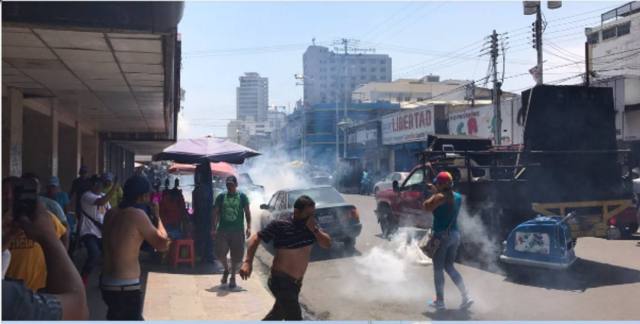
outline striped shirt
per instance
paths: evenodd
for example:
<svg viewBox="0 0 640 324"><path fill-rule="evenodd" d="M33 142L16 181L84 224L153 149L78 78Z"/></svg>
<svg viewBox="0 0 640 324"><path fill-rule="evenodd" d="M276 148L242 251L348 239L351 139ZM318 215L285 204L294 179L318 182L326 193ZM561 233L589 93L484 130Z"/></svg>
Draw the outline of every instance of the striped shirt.
<svg viewBox="0 0 640 324"><path fill-rule="evenodd" d="M259 238L266 243L270 243L273 239L275 249L295 249L305 247L314 244L316 241L315 235L310 231L306 225L306 220L299 221L288 218L289 219L274 220L258 233Z"/></svg>

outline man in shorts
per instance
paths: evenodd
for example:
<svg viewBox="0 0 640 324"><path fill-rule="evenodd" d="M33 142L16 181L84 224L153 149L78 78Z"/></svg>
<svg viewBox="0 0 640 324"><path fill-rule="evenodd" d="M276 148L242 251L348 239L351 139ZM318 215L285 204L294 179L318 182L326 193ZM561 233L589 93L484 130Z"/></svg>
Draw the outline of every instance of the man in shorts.
<svg viewBox="0 0 640 324"><path fill-rule="evenodd" d="M226 180L227 192L219 195L216 199L213 214L213 226L212 235L215 240L216 257L224 265L224 273L220 284L226 285L231 272L231 277L229 283L229 288L233 290L236 286L235 275L242 261L244 255L245 243L245 234L247 239L251 234L251 214L249 206L249 198L243 193L237 191L238 182L236 176L229 176ZM227 255L230 251L231 257L231 268L227 260ZM246 232L244 221L246 217Z"/></svg>

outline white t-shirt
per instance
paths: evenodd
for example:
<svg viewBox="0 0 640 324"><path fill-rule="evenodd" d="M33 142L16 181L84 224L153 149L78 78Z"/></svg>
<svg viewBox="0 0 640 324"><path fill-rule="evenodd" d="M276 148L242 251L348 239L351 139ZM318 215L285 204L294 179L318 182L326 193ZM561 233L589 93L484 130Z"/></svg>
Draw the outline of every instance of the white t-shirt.
<svg viewBox="0 0 640 324"><path fill-rule="evenodd" d="M80 233L80 237L89 234L95 235L96 237L101 238L102 236L101 230L90 220L86 216L84 213L88 214L92 219L97 221L102 224L104 219L104 216L110 207L109 203L102 206L95 205L95 201L105 195L101 193L97 195L91 191L87 191L81 198L81 207L84 212L81 224Z"/></svg>

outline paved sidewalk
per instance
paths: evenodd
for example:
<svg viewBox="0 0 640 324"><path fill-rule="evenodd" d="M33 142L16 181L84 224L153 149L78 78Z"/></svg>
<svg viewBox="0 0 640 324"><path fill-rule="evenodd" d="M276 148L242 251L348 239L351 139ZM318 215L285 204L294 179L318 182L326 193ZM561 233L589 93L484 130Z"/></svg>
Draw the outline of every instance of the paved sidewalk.
<svg viewBox="0 0 640 324"><path fill-rule="evenodd" d="M233 290L220 286L221 274L190 274L167 273L149 271L147 275L143 317L147 320L261 320L269 311L273 304L274 300L261 281L259 273L254 273L250 279L246 281L242 280L237 276L238 287Z"/></svg>

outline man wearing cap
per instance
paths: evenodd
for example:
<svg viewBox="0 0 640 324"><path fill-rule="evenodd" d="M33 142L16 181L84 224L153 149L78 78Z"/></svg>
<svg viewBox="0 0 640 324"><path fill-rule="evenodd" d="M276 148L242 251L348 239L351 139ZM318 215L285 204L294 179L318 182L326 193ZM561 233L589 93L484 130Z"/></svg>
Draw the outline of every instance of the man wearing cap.
<svg viewBox="0 0 640 324"><path fill-rule="evenodd" d="M69 206L70 200L68 194L60 189L60 181L58 177L52 176L47 183L46 194L47 197L54 200L58 203L65 213L65 214L69 214Z"/></svg>
<svg viewBox="0 0 640 324"><path fill-rule="evenodd" d="M437 249L433 258L435 290L436 290L436 299L428 304L437 310L445 310L444 295L444 274L445 270L459 290L462 296L462 302L459 308L464 309L469 308L473 302L468 293L461 275L454 267L454 263L460 243L460 233L458 229L457 222L458 215L462 204L462 196L453 190L453 178L449 172L439 172L434 180L434 184L427 184L432 195L424 202L423 206L426 211L433 213L433 221L432 230L434 237L440 240L440 245Z"/></svg>
<svg viewBox="0 0 640 324"><path fill-rule="evenodd" d="M91 185L91 189L83 194L81 198L79 233L80 240L84 245L87 250L87 258L81 272L83 282L87 285L89 276L97 264L101 255L102 245L101 241L102 237L102 229L103 219L106 212L110 208L109 201L115 192L114 188L105 195L102 191L103 185L102 179L94 174L89 180Z"/></svg>
<svg viewBox="0 0 640 324"><path fill-rule="evenodd" d="M158 219L157 227L152 224L145 210L150 201L151 185L145 177L139 176L133 176L127 180L124 186L123 199L119 206L113 208L105 215L103 231L104 253L104 265L100 285L103 299L108 307L107 320L143 320L142 315L143 298L141 293L139 254L142 243L146 241L157 250L163 252L168 250L170 242L161 220Z"/></svg>
<svg viewBox="0 0 640 324"><path fill-rule="evenodd" d="M103 193L106 194L111 191L112 187L115 187L115 191L113 195L109 201L110 207L115 207L119 205L123 198L123 189L118 185L114 185L113 181L114 177L112 173L108 172L103 174L102 179L104 184Z"/></svg>
<svg viewBox="0 0 640 324"><path fill-rule="evenodd" d="M216 199L213 212L213 226L212 233L215 240L215 245L216 255L218 259L224 266L224 273L220 284L226 284L230 274L229 288L233 290L236 286L235 275L238 267L241 263L244 256L245 238L251 237L251 216L249 199L245 194L237 191L238 182L236 176L229 176L226 180L227 192L219 195ZM227 259L227 255L230 251L231 257L231 272ZM246 232L244 221L246 217Z"/></svg>

